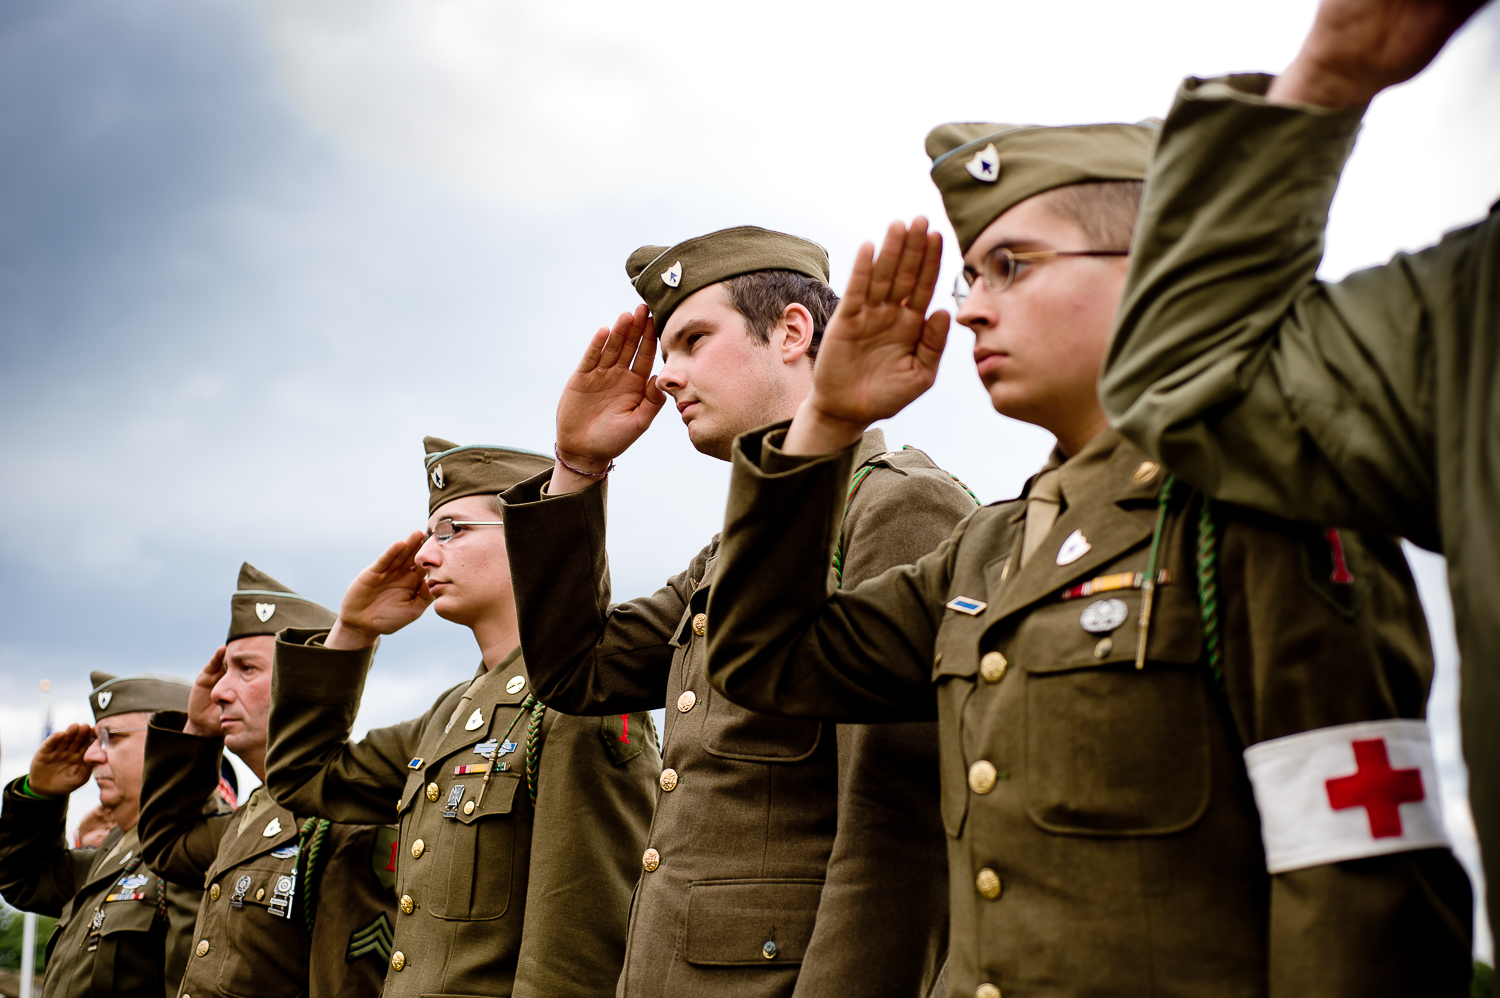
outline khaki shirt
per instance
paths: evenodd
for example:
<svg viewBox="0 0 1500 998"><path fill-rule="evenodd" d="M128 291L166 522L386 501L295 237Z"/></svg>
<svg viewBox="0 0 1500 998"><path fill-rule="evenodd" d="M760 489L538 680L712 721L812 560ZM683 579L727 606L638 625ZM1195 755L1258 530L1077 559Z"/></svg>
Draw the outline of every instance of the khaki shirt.
<svg viewBox="0 0 1500 998"><path fill-rule="evenodd" d="M276 802L299 814L315 814L339 822L370 823L398 819L400 834L395 869L398 912L385 998L430 995L542 997L613 995L623 959L626 921L660 766L660 751L649 714L580 719L546 711L541 716L526 704L532 686L519 650L487 672L481 663L475 680L449 689L420 717L348 741L373 651L336 651L320 646L326 632L288 629L277 635L266 784ZM486 789L482 772L454 772L484 766L497 749L496 768ZM528 775L536 776L536 804L531 803ZM528 774L528 755L539 764Z"/></svg>
<svg viewBox="0 0 1500 998"><path fill-rule="evenodd" d="M65 843L67 797L39 800L21 795L18 779L5 787L0 822L0 892L9 904L22 910L59 918L47 947L43 998L171 998L188 962L200 891L169 885L143 864L137 830L112 829L99 849L68 849ZM212 786L195 804L200 813L214 790Z"/></svg>
<svg viewBox="0 0 1500 998"><path fill-rule="evenodd" d="M1158 588L1145 669L1134 669L1141 592L1127 587L1109 593L1127 606L1111 634L1090 633L1080 613L1097 597L1068 598L1067 587L1145 570L1164 475L1135 447L1107 430L1059 470L1065 508L1036 554L1018 569L1024 504L1003 503L975 512L929 557L831 597L817 581L854 455L794 459L775 450L776 430L739 438L709 640L710 681L732 699L755 709L851 722L937 717L942 737L942 809L953 888L950 978L954 995L1286 996L1466 994L1471 894L1463 872L1447 849L1413 851L1267 876L1256 809L1240 753L1244 746L1310 729L1363 720L1422 716L1432 666L1422 610L1400 548L1385 538L1343 536L1357 585L1329 583L1329 540L1317 530L1222 507L1217 570L1223 652L1221 681L1205 669L1202 616L1195 585L1198 496L1181 487L1167 508L1161 564L1170 580Z"/></svg>
<svg viewBox="0 0 1500 998"><path fill-rule="evenodd" d="M143 784L144 807L139 827L145 859L166 879L204 892L192 940L194 955L177 992L185 998L225 995L237 998L355 998L379 996L390 956L396 906L393 890L396 831L393 826L337 825L303 827L308 821L275 804L260 786L234 814L206 817L188 804L217 783L223 740L183 734L183 713L164 711L153 715L148 733ZM315 913L311 933L307 927L309 904Z"/></svg>
<svg viewBox="0 0 1500 998"><path fill-rule="evenodd" d="M605 546L605 487L542 500L547 472L506 492L506 534L523 642L540 695L556 708L586 714L666 707L666 766L634 904L622 996L925 995L945 955L947 886L941 827L937 819L937 740L931 723L863 727L784 719L746 711L711 691L704 668L707 638L716 625L706 609L720 563L717 537L654 595L611 605ZM916 559L936 545L976 504L919 450L888 452L878 431L866 435L861 458L873 468L852 498L843 528L845 585ZM828 575L826 560L814 573L820 585Z"/></svg>
<svg viewBox="0 0 1500 998"><path fill-rule="evenodd" d="M1450 232L1436 245L1328 284L1317 279L1328 209L1365 108L1330 110L1269 105L1263 98L1270 76L1186 81L1165 124L1149 179L1123 306L1100 385L1108 415L1128 437L1213 496L1281 516L1398 534L1446 556L1462 665L1462 729L1471 801L1487 868L1500 869L1500 671L1500 616L1492 606L1500 581L1500 533L1491 527L1500 504L1500 461L1493 456L1500 361L1500 202L1479 223ZM1491 891L1490 921L1500 926L1500 891Z"/></svg>

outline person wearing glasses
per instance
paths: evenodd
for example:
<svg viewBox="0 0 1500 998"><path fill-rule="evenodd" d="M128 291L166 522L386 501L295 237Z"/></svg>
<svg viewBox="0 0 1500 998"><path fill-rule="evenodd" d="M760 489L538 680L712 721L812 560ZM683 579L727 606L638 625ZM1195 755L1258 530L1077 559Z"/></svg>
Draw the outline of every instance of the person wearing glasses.
<svg viewBox="0 0 1500 998"><path fill-rule="evenodd" d="M735 435L792 415L811 382L824 325L836 304L824 248L798 236L742 225L631 254L625 268L644 304L596 333L558 403L556 462L503 495L521 631L540 694L554 707L583 715L666 707L666 753L655 817L642 853L620 998L857 994L917 998L931 991L947 951L946 867L937 808L937 731L932 723L865 727L793 722L740 709L712 692L703 669L719 545L715 537L656 592L613 604L606 558L606 473L672 397L694 450L725 461ZM932 550L977 503L919 449L890 449L879 430L862 435L837 553L814 573L848 587ZM653 377L658 331L663 362ZM667 507L693 498L679 494L664 498Z"/></svg>
<svg viewBox="0 0 1500 998"><path fill-rule="evenodd" d="M43 998L160 998L173 995L191 956L192 933L202 887L180 887L165 881L144 863L137 827L141 806L142 769L148 716L155 710L185 710L191 685L177 678L155 675L119 677L95 671L89 700L96 723L74 724L47 737L33 758L28 773L6 786L0 811L0 893L14 908L59 918L47 948ZM97 848L69 849L65 838L68 797L92 777L98 785L101 806L109 809L115 825ZM193 804L200 812L221 810L211 784Z"/></svg>
<svg viewBox="0 0 1500 998"><path fill-rule="evenodd" d="M972 331L975 367L996 411L1052 431L1057 449L1020 498L981 509L917 564L831 595L817 575L829 551L864 426L898 411L932 385L950 318L927 310L938 275L926 233L894 224L880 253L862 248L846 295L828 327L811 390L791 424L739 437L710 620L708 672L715 689L751 710L850 722L938 719L951 890L952 995L998 998L1003 994L1280 996L1463 995L1468 993L1472 893L1447 845L1424 709L1433 665L1422 608L1401 550L1392 537L1319 529L1209 501L1107 426L1095 387L1125 275L1142 183L1157 129L1147 122L1054 128L974 123L939 126L927 139L933 172L963 253L957 320Z"/></svg>
<svg viewBox="0 0 1500 998"><path fill-rule="evenodd" d="M164 878L202 892L202 903L193 938L194 956L176 992L181 995L333 998L373 998L380 993L390 957L396 907L394 893L394 825L339 824L295 814L277 805L261 785L231 814L207 816L193 803L218 781L224 748L231 750L263 781L275 633L289 626L329 627L336 615L248 564L241 565L237 589L230 598L229 634L196 679L185 711L159 711L151 716L147 735L139 834L146 862Z"/></svg>
<svg viewBox="0 0 1500 998"><path fill-rule="evenodd" d="M535 695L520 647L499 493L551 465L553 459L518 449L457 444L428 436L424 468L429 497L428 528L396 542L349 586L332 627L290 627L277 635L265 782L276 803L296 813L353 823L399 822L399 838L393 853L398 910L384 996L613 996L623 960L627 917L660 770L660 747L652 719L643 711L580 719L552 711ZM427 712L402 724L372 730L358 742L348 739L378 639L414 622L430 605L440 617L471 629L482 656L474 678L441 693Z"/></svg>

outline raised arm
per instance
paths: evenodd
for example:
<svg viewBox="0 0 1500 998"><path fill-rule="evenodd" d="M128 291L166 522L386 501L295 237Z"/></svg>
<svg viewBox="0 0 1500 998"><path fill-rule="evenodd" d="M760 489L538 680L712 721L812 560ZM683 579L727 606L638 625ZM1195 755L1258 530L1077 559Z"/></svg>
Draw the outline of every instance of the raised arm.
<svg viewBox="0 0 1500 998"><path fill-rule="evenodd" d="M223 745L222 738L184 733L188 715L173 710L153 713L147 733L142 790L143 805L138 831L146 864L164 879L177 884L202 887L205 874L216 859L223 834L235 819L232 815L205 815L204 804L217 786Z"/></svg>
<svg viewBox="0 0 1500 998"><path fill-rule="evenodd" d="M83 757L95 735L88 724L74 724L49 736L35 754L28 775L5 786L0 813L0 893L10 905L22 910L57 917L85 879L96 853L92 850L69 850L65 841L68 795L88 781L92 768Z"/></svg>

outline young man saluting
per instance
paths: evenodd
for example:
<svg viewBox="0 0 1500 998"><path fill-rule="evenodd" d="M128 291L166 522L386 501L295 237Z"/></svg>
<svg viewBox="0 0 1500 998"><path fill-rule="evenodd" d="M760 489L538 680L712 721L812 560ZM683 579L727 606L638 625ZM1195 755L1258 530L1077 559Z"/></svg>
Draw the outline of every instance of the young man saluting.
<svg viewBox="0 0 1500 998"><path fill-rule="evenodd" d="M549 711L533 694L519 639L498 494L552 463L538 454L502 447L460 446L429 436L424 466L429 494L429 527L395 543L349 586L332 630L289 628L277 637L266 782L276 802L295 812L355 823L399 819L396 885L399 907L385 997L427 996L612 996L623 958L627 914L661 760L649 714L580 719ZM441 694L424 715L391 727L371 730L359 743L348 740L377 638L414 622L431 604L442 618L471 628L483 658L474 678Z"/></svg>
<svg viewBox="0 0 1500 998"><path fill-rule="evenodd" d="M259 998L372 998L380 993L391 952L395 829L388 825L343 825L296 815L273 802L263 786L256 787L234 814L205 816L197 805L218 781L223 748L232 750L263 781L275 633L285 627L329 627L336 615L244 563L232 598L228 636L195 681L185 711L157 711L147 730L140 838L146 862L168 880L203 891L192 959L176 993L184 996L255 995Z"/></svg>
<svg viewBox="0 0 1500 998"><path fill-rule="evenodd" d="M946 882L936 810L936 733L931 723L867 728L782 720L736 707L709 689L704 671L705 637L716 625L706 607L718 563L717 537L655 594L612 605L605 548L605 473L646 428L670 394L698 452L724 460L736 435L794 412L808 390L824 325L836 304L823 247L793 236L749 226L723 230L668 247L644 246L631 255L626 270L646 304L598 332L562 394L555 467L505 493L507 534L522 635L539 693L554 709L596 715L668 706L661 794L641 864L621 996L925 995L941 963L946 945ZM975 503L919 450L890 451L876 430L859 439L856 478L844 481L848 510L833 564L847 586L913 560L936 545ZM660 330L664 366L652 379L656 329ZM687 497L666 494L660 516ZM827 561L813 570L821 586L830 575Z"/></svg>
<svg viewBox="0 0 1500 998"><path fill-rule="evenodd" d="M951 981L956 995L1286 996L1465 995L1469 973L1469 885L1444 842L1423 712L1432 665L1422 611L1400 549L1390 538L1320 530L1204 501L1107 426L1094 389L1116 306L1154 128L1129 124L1053 128L946 125L928 137L934 174L965 255L959 321L975 332L975 366L996 410L1053 431L1058 450L1019 500L982 509L918 564L831 597L817 582L859 436L870 421L896 413L933 383L949 317L925 314L936 277L930 236L893 225L877 262L864 246L818 365L813 388L791 424L740 437L712 616L709 671L716 688L749 707L796 716L865 721L939 717L942 736L942 804L953 888Z"/></svg>

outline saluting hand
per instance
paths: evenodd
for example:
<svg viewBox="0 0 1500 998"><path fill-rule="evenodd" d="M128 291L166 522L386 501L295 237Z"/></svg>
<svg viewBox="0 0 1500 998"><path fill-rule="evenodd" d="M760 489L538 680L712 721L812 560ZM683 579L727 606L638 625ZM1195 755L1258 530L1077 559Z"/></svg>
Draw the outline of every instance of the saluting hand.
<svg viewBox="0 0 1500 998"><path fill-rule="evenodd" d="M1484 4L1485 0L1322 0L1314 24L1295 59L1273 83L1267 95L1272 103L1297 103L1336 108L1367 102L1384 88L1406 81L1426 67L1467 19Z"/></svg>
<svg viewBox="0 0 1500 998"><path fill-rule="evenodd" d="M72 724L66 729L55 732L45 740L34 755L28 775L28 786L35 793L46 796L60 797L68 795L88 782L94 766L85 759L85 754L96 737L94 728L87 724Z"/></svg>
<svg viewBox="0 0 1500 998"><path fill-rule="evenodd" d="M927 316L939 272L943 237L927 231L927 219L918 215L909 226L893 221L877 258L870 242L860 248L845 295L825 330L815 366L813 388L800 407L783 444L790 454L832 453L856 442L871 422L894 415L933 385L949 328L950 314L941 310Z"/></svg>
<svg viewBox="0 0 1500 998"><path fill-rule="evenodd" d="M644 433L667 399L651 374L656 346L654 324L644 303L632 313L622 313L611 328L600 328L593 337L583 357L565 385L557 410L557 446L564 463L587 472L601 472ZM577 491L595 483L596 479L572 474L560 462L555 468L548 492L555 494Z"/></svg>
<svg viewBox="0 0 1500 998"><path fill-rule="evenodd" d="M221 645L195 679L194 684L189 694L187 720L184 726L184 733L204 737L221 737L223 733L221 721L221 709L212 696L212 691L226 671L225 662L226 646Z"/></svg>
<svg viewBox="0 0 1500 998"><path fill-rule="evenodd" d="M395 542L371 565L360 573L348 588L341 604L339 615L325 643L328 648L349 650L370 647L380 635L393 633L420 617L434 599L428 591L425 571L414 561L427 536L421 531L415 531L405 539Z"/></svg>

